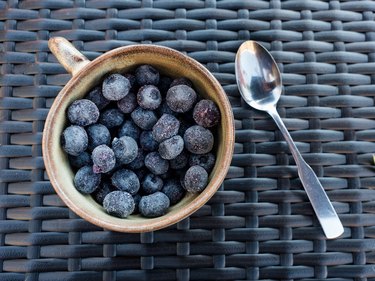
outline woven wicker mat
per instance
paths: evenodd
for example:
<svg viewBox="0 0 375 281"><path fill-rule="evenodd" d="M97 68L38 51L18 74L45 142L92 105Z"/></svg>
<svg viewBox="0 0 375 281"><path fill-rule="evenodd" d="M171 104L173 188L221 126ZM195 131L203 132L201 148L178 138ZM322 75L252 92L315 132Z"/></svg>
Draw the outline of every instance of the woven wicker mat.
<svg viewBox="0 0 375 281"><path fill-rule="evenodd" d="M0 2L1 123L0 174L0 281L25 280L57 281L62 280L263 280L267 279L308 280L367 280L375 277L375 190L375 168L372 164L372 154L375 150L375 42L374 1L301 1L189 0L100 1L35 0L25 1L10 0ZM223 185L211 201L189 218L167 229L145 234L125 234L105 231L79 218L65 206L55 193L46 176L41 151L41 140L45 118L56 95L70 77L49 51L46 41L52 36L64 36L91 59L116 47L137 43L152 43L171 47L186 53L204 64L221 82L232 104L236 123L236 146L231 168ZM326 241L298 179L295 164L278 130L266 115L251 109L241 100L235 84L234 67L235 54L240 44L247 39L259 40L271 51L283 72L284 92L278 108L298 147L320 178L345 226L345 232L340 239Z"/></svg>

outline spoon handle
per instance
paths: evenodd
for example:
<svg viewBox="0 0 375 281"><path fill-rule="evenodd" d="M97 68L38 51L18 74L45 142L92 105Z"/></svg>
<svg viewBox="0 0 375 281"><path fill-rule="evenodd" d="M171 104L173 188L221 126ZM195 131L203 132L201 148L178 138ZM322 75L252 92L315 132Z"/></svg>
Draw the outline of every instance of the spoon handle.
<svg viewBox="0 0 375 281"><path fill-rule="evenodd" d="M344 232L344 228L325 191L313 170L304 160L301 155L284 124L275 107L267 111L271 117L272 117L282 133L289 146L290 150L297 165L299 176L318 219L327 238L330 239L336 238Z"/></svg>

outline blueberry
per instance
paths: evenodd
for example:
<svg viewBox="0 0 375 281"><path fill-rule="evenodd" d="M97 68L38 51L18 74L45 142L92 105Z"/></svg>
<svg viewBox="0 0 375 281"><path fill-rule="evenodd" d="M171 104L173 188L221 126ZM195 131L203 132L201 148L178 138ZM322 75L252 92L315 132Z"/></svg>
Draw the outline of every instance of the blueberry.
<svg viewBox="0 0 375 281"><path fill-rule="evenodd" d="M115 155L113 151L113 150L106 145L100 145L95 148L92 153L93 167L94 172L97 173L106 173L110 171L115 167L116 161Z"/></svg>
<svg viewBox="0 0 375 281"><path fill-rule="evenodd" d="M181 78L177 78L172 81L170 85L170 88L178 85L185 85L192 88L193 86L192 82L188 79L184 77L179 77Z"/></svg>
<svg viewBox="0 0 375 281"><path fill-rule="evenodd" d="M142 183L142 190L147 194L151 194L161 190L163 186L163 181L160 177L150 173L143 178Z"/></svg>
<svg viewBox="0 0 375 281"><path fill-rule="evenodd" d="M105 126L109 129L119 126L123 123L124 119L124 114L118 109L108 109L102 112L100 117L99 122Z"/></svg>
<svg viewBox="0 0 375 281"><path fill-rule="evenodd" d="M101 87L96 87L90 92L89 92L86 98L89 100L90 100L97 106L99 110L101 110L107 106L110 102L110 101L105 98L102 93Z"/></svg>
<svg viewBox="0 0 375 281"><path fill-rule="evenodd" d="M93 197L96 202L100 204L103 204L103 201L106 195L113 191L117 190L116 189L115 187L111 185L112 184L104 180L99 186L92 194Z"/></svg>
<svg viewBox="0 0 375 281"><path fill-rule="evenodd" d="M157 121L157 117L155 113L153 111L144 109L142 107L138 107L131 113L131 117L135 124L144 130L149 130L154 126Z"/></svg>
<svg viewBox="0 0 375 281"><path fill-rule="evenodd" d="M217 125L220 119L220 112L218 108L214 102L210 100L205 99L200 101L195 105L193 113L193 117L196 123L206 128L211 127Z"/></svg>
<svg viewBox="0 0 375 281"><path fill-rule="evenodd" d="M130 73L125 73L127 74L123 74L124 77L128 79L130 83L130 87L133 88L136 84L136 77L134 75Z"/></svg>
<svg viewBox="0 0 375 281"><path fill-rule="evenodd" d="M170 203L169 199L164 193L160 192L156 192L152 194L145 196L142 197L139 203L139 210L142 215L146 217L158 217L164 215L167 211L170 205Z"/></svg>
<svg viewBox="0 0 375 281"><path fill-rule="evenodd" d="M69 120L71 124L82 126L88 126L88 125L96 123L99 117L99 110L97 106L91 100L85 99L79 99L81 100L76 100L68 107L67 114Z"/></svg>
<svg viewBox="0 0 375 281"><path fill-rule="evenodd" d="M118 132L118 135L119 137L128 136L134 139L134 140L138 140L141 132L140 128L131 120L128 120L123 123Z"/></svg>
<svg viewBox="0 0 375 281"><path fill-rule="evenodd" d="M115 138L112 142L112 148L115 155L117 161L121 164L127 164L131 162L137 157L138 151L138 146L136 142L133 138L126 136L124 136L120 138Z"/></svg>
<svg viewBox="0 0 375 281"><path fill-rule="evenodd" d="M137 101L140 106L145 109L154 110L160 106L162 99L161 95L158 88L156 86L152 85L145 85L140 88L137 94Z"/></svg>
<svg viewBox="0 0 375 281"><path fill-rule="evenodd" d="M94 124L89 126L88 126L86 130L88 137L88 150L92 150L96 147L102 144L109 145L111 140L111 135L107 127L101 124Z"/></svg>
<svg viewBox="0 0 375 281"><path fill-rule="evenodd" d="M112 74L104 79L102 86L102 90L103 96L107 99L111 101L117 101L123 98L128 94L131 87L131 84L129 80L125 77L119 74Z"/></svg>
<svg viewBox="0 0 375 281"><path fill-rule="evenodd" d="M165 95L170 87L172 80L170 77L166 76L161 76L159 80L158 88L159 88L161 94L164 95Z"/></svg>
<svg viewBox="0 0 375 281"><path fill-rule="evenodd" d="M211 151L213 147L214 142L214 138L212 134L209 130L197 125L195 125L186 130L185 134L184 135L184 140L186 149L192 153L197 154L205 154Z"/></svg>
<svg viewBox="0 0 375 281"><path fill-rule="evenodd" d="M159 148L158 150L160 155L163 159L170 160L175 158L183 151L184 147L184 142L181 136L177 135L170 138L160 143Z"/></svg>
<svg viewBox="0 0 375 281"><path fill-rule="evenodd" d="M155 151L158 147L158 142L153 138L152 131L143 131L140 135L140 140L139 138L140 145L144 151Z"/></svg>
<svg viewBox="0 0 375 281"><path fill-rule="evenodd" d="M161 116L164 114L167 114L172 115L176 117L178 116L178 113L173 111L168 105L166 101L164 101L164 103L163 101L157 110L158 115Z"/></svg>
<svg viewBox="0 0 375 281"><path fill-rule="evenodd" d="M201 155L193 154L191 155L189 161L189 165L191 166L198 165L203 167L208 173L211 171L215 164L215 158L214 154L210 153L206 153L208 154L199 154Z"/></svg>
<svg viewBox="0 0 375 281"><path fill-rule="evenodd" d="M170 161L170 168L176 170L182 169L186 167L189 161L189 157L186 151L182 151L178 156L171 160Z"/></svg>
<svg viewBox="0 0 375 281"><path fill-rule="evenodd" d="M168 105L173 111L181 113L186 112L193 108L193 106L197 98L197 95L195 91L191 88L185 85L179 85L172 87L168 90L167 94L166 99Z"/></svg>
<svg viewBox="0 0 375 281"><path fill-rule="evenodd" d="M103 206L104 208L109 214L117 217L124 218L128 217L134 211L135 207L134 199L133 199L132 195L127 192L119 191L113 191L108 194L105 197L103 201Z"/></svg>
<svg viewBox="0 0 375 281"><path fill-rule="evenodd" d="M122 164L117 161L114 162L116 162L114 168L109 171L105 173L106 176L110 177L114 174L113 173L122 168L123 168L123 164Z"/></svg>
<svg viewBox="0 0 375 281"><path fill-rule="evenodd" d="M169 167L169 162L161 157L159 153L155 152L151 152L145 156L145 165L152 173L156 175L160 175L165 173L168 171Z"/></svg>
<svg viewBox="0 0 375 281"><path fill-rule="evenodd" d="M149 65L141 65L135 70L135 74L137 83L141 86L146 85L157 85L159 82L160 76L158 71L153 67Z"/></svg>
<svg viewBox="0 0 375 281"><path fill-rule="evenodd" d="M127 165L127 167L133 170L136 170L141 168L144 167L144 157L145 159L144 153L142 149L138 149L138 152L136 158Z"/></svg>
<svg viewBox="0 0 375 281"><path fill-rule="evenodd" d="M143 167L142 168L134 170L133 171L137 176L140 181L144 179L143 178L149 173L149 170Z"/></svg>
<svg viewBox="0 0 375 281"><path fill-rule="evenodd" d="M171 178L175 176L174 175L172 171L170 170L166 170L168 171L162 174L158 175L162 180L166 180Z"/></svg>
<svg viewBox="0 0 375 281"><path fill-rule="evenodd" d="M132 171L127 169L123 169L116 171L112 176L111 181L112 179L112 184L120 190L128 192L133 195L137 193L140 187L140 183L138 178L136 174Z"/></svg>
<svg viewBox="0 0 375 281"><path fill-rule="evenodd" d="M171 206L172 205L173 205L180 201L184 196L185 195L185 191L183 187L181 185L179 180L173 179L171 179L166 181L161 191L162 192L169 198Z"/></svg>
<svg viewBox="0 0 375 281"><path fill-rule="evenodd" d="M92 167L90 166L84 166L78 170L74 177L74 185L78 191L85 194L89 194L95 191L98 187L100 183L101 179L101 175L99 174L95 174Z"/></svg>
<svg viewBox="0 0 375 281"><path fill-rule="evenodd" d="M139 203L141 199L142 196L138 193L134 195L133 194L133 198L135 206L133 213L138 213L139 211Z"/></svg>
<svg viewBox="0 0 375 281"><path fill-rule="evenodd" d="M117 106L121 112L126 113L126 114L130 113L138 106L137 101L136 95L132 92L129 93L129 94L117 102Z"/></svg>
<svg viewBox="0 0 375 281"><path fill-rule="evenodd" d="M91 156L88 152L85 151L76 156L69 155L69 161L72 166L76 168L80 168L84 166L91 165L92 165L92 161Z"/></svg>
<svg viewBox="0 0 375 281"><path fill-rule="evenodd" d="M186 172L183 183L184 183L184 187L188 192L195 193L201 192L206 186L208 182L208 174L206 170L202 167L198 165L197 165L190 167Z"/></svg>
<svg viewBox="0 0 375 281"><path fill-rule="evenodd" d="M163 114L160 118L152 128L152 132L153 136L156 141L161 142L174 136L177 134L179 129L180 123L174 116L167 114Z"/></svg>
<svg viewBox="0 0 375 281"><path fill-rule="evenodd" d="M86 150L88 145L88 137L86 132L82 127L74 125L67 127L63 132L61 138L61 144L64 151L69 154L75 156L77 156Z"/></svg>

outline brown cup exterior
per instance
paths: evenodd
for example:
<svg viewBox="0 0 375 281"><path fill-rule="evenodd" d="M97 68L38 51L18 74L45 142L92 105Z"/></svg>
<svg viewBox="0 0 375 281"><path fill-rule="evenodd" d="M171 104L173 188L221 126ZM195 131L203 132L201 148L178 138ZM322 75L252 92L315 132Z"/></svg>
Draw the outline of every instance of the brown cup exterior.
<svg viewBox="0 0 375 281"><path fill-rule="evenodd" d="M117 48L104 54L90 62L63 38L52 38L49 43L50 48L66 69L73 74L72 78L60 92L52 105L46 120L43 135L43 154L46 170L52 185L58 194L68 207L81 217L94 224L109 230L133 233L146 232L161 229L178 222L190 215L206 203L215 193L222 183L228 171L232 158L234 146L234 120L230 104L225 93L220 84L206 68L192 58L170 48L153 45L135 45ZM209 177L209 183L204 191L198 194L188 194L178 203L170 208L166 215L155 218L145 218L139 215L132 215L125 219L112 216L106 213L102 206L95 202L90 195L85 195L76 190L73 184L74 175L65 152L61 149L60 138L61 134L67 124L66 117L66 111L68 107L74 100L82 98L95 86L99 85L104 77L111 73L125 73L134 70L137 65L149 64L154 66L163 74L173 77L186 77L192 81L196 90L202 97L211 99L217 104L221 113L221 119L215 141L217 161L214 168Z"/></svg>

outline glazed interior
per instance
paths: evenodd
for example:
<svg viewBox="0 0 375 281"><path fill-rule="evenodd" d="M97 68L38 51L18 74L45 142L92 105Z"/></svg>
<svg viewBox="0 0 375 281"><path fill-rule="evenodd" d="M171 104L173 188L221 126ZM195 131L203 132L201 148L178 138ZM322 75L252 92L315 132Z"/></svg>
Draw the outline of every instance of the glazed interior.
<svg viewBox="0 0 375 281"><path fill-rule="evenodd" d="M50 110L46 122L43 140L43 150L47 172L55 189L65 203L76 213L92 223L111 230L126 232L141 232L150 231L162 228L177 222L191 214L209 200L219 187L224 179L230 164L233 152L234 140L234 129L232 112L225 93L218 82L202 65L178 52L168 48L146 45L136 45L116 49L103 55L86 66L73 77L59 94ZM157 68L163 74L173 77L186 77L192 81L196 90L201 96L212 99L219 107L222 118L217 130L217 135L215 142L216 164L210 175L209 184L201 194L187 194L182 201L171 207L166 215L156 218L145 218L138 215L132 215L125 219L118 218L107 214L101 206L94 201L90 195L84 195L77 191L73 184L73 172L68 161L66 153L61 149L60 138L61 134L66 125L66 109L74 100L82 98L95 86L101 83L103 77L110 73L124 73L132 71L139 64L150 64Z"/></svg>

